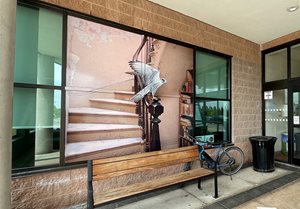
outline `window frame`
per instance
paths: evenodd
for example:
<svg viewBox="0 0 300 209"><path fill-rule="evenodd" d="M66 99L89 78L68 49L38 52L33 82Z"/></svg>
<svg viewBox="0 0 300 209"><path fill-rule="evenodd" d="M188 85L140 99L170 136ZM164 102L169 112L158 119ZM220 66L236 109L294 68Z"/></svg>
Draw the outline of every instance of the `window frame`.
<svg viewBox="0 0 300 209"><path fill-rule="evenodd" d="M261 96L262 100L262 111L261 109L262 119L261 123L262 127L262 134L265 135L266 133L266 125L265 121L266 117L265 108L266 105L264 97L264 92L267 91L271 91L287 89L288 93L288 100L292 97L292 93L291 93L294 87L299 85L300 79L300 77L292 77L291 74L291 47L300 44L300 38L280 45L261 51L262 75L261 76L262 84ZM268 53L271 53L283 49L287 49L287 78L282 80L271 81L267 82L265 78L266 70L265 66L266 66L265 58ZM289 118L288 123L288 133L292 133L291 129L293 121ZM286 163L293 163L292 155L288 155L288 162ZM289 113L292 108L292 104L288 104L288 109ZM288 142L291 143L288 145L290 150L292 150L292 143Z"/></svg>
<svg viewBox="0 0 300 209"><path fill-rule="evenodd" d="M66 75L65 71L66 67L66 50L67 42L66 44L67 32L66 34L67 28L67 13L59 9L47 5L36 3L29 3L22 1L18 1L17 4L18 6L27 7L27 8L40 10L41 9L45 9L58 14L62 16L62 40L61 47L62 45L61 58L61 82L60 86L56 86L54 82L53 85L43 84L37 84L17 82L14 81L13 87L16 88L42 89L53 90L59 90L61 93L61 106L60 129L60 140L59 144L60 148L59 151L60 155L58 164L53 164L41 166L37 166L18 168L12 168L12 176L20 176L37 173L44 172L51 170L61 170L70 167L76 167L84 165L84 162L78 163L72 163L66 164L64 161L64 145L66 128L65 125L66 116L65 115L65 108L66 104L65 97L65 87L64 89L66 79Z"/></svg>
<svg viewBox="0 0 300 209"><path fill-rule="evenodd" d="M217 101L215 102L222 101L227 101L229 104L229 116L228 121L229 119L228 129L227 133L228 141L224 142L226 144L231 144L232 142L232 101L231 103L232 95L232 67L231 69L232 56L210 50L204 49L197 47L196 47L194 51L194 64L195 68L194 72L194 111L196 107L196 100L200 100L204 102ZM197 63L196 56L197 52L202 52L226 59L227 79L228 88L229 88L226 99L222 98L206 97L197 96L196 93L196 70L197 72L196 65L196 61ZM193 128L194 127L195 129L196 122L195 111L194 112ZM219 78L217 82L220 82Z"/></svg>

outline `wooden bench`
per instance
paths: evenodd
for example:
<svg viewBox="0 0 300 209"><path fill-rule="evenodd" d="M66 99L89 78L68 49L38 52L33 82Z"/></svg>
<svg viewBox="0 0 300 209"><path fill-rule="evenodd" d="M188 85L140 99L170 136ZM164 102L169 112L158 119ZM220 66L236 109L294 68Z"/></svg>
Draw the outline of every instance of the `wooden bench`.
<svg viewBox="0 0 300 209"><path fill-rule="evenodd" d="M201 188L201 177L203 177L214 174L213 171L199 167L194 169L189 169L190 162L199 161L197 145L161 151L157 151L118 157L88 161L88 209L92 208L96 205L107 203L116 200L149 191L185 182L191 180L198 179L198 187ZM171 175L155 177L152 179L142 180L145 175L141 177L142 181L119 187L112 188L107 191L97 191L96 185L97 181L101 181L126 175L134 175L140 173L148 173L154 170L159 169L168 168L168 166L176 166L177 164L180 168L179 171ZM217 190L216 180L217 176L215 172L215 188ZM214 192L217 196L217 191Z"/></svg>

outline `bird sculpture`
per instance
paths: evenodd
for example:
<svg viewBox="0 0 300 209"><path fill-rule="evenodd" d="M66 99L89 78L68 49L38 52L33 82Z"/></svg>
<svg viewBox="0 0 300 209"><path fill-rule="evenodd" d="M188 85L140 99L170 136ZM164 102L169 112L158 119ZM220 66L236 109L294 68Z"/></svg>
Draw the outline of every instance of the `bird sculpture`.
<svg viewBox="0 0 300 209"><path fill-rule="evenodd" d="M157 69L149 65L139 61L130 61L129 64L132 69L133 70L135 75L139 76L142 80L144 87L144 88L134 95L131 99L131 101L136 102L138 102L143 99L145 95L151 92L153 97L154 97L159 87L167 82L165 78L160 78L160 71Z"/></svg>

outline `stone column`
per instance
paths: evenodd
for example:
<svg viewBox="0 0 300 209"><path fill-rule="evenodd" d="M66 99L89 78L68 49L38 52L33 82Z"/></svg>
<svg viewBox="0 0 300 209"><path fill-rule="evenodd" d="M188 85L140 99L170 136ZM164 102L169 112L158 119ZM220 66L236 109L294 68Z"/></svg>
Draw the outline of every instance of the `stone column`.
<svg viewBox="0 0 300 209"><path fill-rule="evenodd" d="M11 166L12 162L11 157L12 156L11 151L12 123L12 112L13 78L13 68L14 58L15 38L16 16L16 0L0 0L0 50L0 111L0 209L6 209L11 208Z"/></svg>

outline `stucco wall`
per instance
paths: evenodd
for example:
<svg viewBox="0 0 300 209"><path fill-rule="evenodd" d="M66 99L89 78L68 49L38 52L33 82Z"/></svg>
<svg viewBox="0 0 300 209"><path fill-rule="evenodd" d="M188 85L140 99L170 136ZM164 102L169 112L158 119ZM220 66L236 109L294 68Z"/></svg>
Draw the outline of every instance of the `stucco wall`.
<svg viewBox="0 0 300 209"><path fill-rule="evenodd" d="M90 15L153 33L208 49L223 53L232 56L232 141L237 145L242 147L246 154L247 160L250 160L250 145L248 141L248 136L261 134L261 80L260 49L259 45L189 17L144 0L41 0L41 2L52 4L88 15ZM84 202L86 198L86 191L85 187L86 175L85 169L76 169L30 176L22 178L14 178L12 182L13 208L60 208ZM76 176L77 171L81 174ZM73 179L79 177L81 179Z"/></svg>

